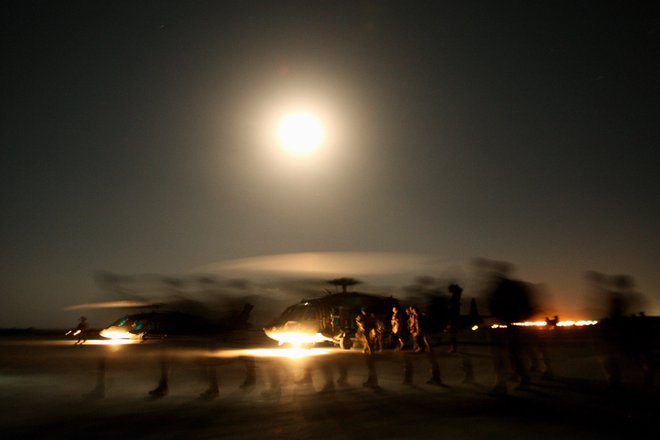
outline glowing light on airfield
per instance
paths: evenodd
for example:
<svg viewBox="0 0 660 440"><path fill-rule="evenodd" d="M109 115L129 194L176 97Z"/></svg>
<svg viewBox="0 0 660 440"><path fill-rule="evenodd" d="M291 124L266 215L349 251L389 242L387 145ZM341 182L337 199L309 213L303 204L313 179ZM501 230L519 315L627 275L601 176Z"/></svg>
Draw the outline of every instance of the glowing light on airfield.
<svg viewBox="0 0 660 440"><path fill-rule="evenodd" d="M527 321L523 322L517 322L513 323L514 326L531 327L544 327L548 324L547 323L546 321Z"/></svg>
<svg viewBox="0 0 660 440"><path fill-rule="evenodd" d="M599 322L598 321L592 320L580 320L576 321L561 321L557 323L557 326L561 327L568 326L579 326L577 327L595 325Z"/></svg>
<svg viewBox="0 0 660 440"><path fill-rule="evenodd" d="M306 113L289 114L281 120L277 132L278 141L283 148L288 152L296 156L304 156L312 153L323 143L324 133L322 125L317 118L310 114Z"/></svg>
<svg viewBox="0 0 660 440"><path fill-rule="evenodd" d="M140 340L144 333L133 333L120 328L115 326L111 327L103 330L98 334L105 338L112 340Z"/></svg>
<svg viewBox="0 0 660 440"><path fill-rule="evenodd" d="M256 349L221 350L213 354L214 357L226 358L247 357L272 358L281 358L298 359L325 355L337 351L329 348L311 348L307 349L301 348L255 348Z"/></svg>
<svg viewBox="0 0 660 440"><path fill-rule="evenodd" d="M558 327L577 327L592 326L598 324L598 320L579 320L575 321L571 320L566 320L564 321L560 321L555 325ZM511 324L515 326L526 327L544 328L548 326L548 323L545 321L526 321L524 322L515 322ZM494 324L490 327L494 329L501 328L507 328L507 325L499 324Z"/></svg>
<svg viewBox="0 0 660 440"><path fill-rule="evenodd" d="M139 340L129 339L122 339L116 338L118 339L92 340L87 340L84 345L115 346L125 345L136 344L140 342Z"/></svg>
<svg viewBox="0 0 660 440"><path fill-rule="evenodd" d="M279 345L288 344L295 346L299 346L307 344L314 344L326 341L331 341L331 339L319 333L290 331L282 331L266 330L265 332L268 337L277 341Z"/></svg>

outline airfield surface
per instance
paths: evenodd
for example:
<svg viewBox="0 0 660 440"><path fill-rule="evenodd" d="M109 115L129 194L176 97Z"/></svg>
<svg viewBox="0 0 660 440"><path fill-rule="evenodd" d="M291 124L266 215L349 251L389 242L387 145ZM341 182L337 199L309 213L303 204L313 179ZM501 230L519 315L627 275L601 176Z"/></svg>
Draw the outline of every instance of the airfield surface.
<svg viewBox="0 0 660 440"><path fill-rule="evenodd" d="M531 389L521 391L511 381L507 396L490 397L488 392L495 382L491 348L485 339L474 334L463 338L458 353L448 353L445 345L436 346L433 353L440 367L442 385L426 384L430 376L430 362L425 354L385 352L374 356L378 387L363 387L369 375L366 358L359 350L330 349L313 351L314 356L279 351L256 331L212 346L150 343L122 346L94 345L93 341L75 347L72 340L40 336L0 338L0 429L3 438L173 439L178 438L214 439L407 439L412 438L547 439L619 438L632 435L656 436L660 392L656 383L651 389L641 387L641 375L632 359L626 364L623 389L608 390L597 348L587 333L574 331L543 336L554 372L553 379L534 374ZM159 383L161 360L169 359L169 394L159 399L147 393ZM200 399L200 394L208 387L208 377L200 373L211 364L217 370L220 388L216 399ZM239 387L247 378L248 365L256 365L256 383L243 389ZM413 373L412 384L403 384L406 360ZM341 371L347 371L347 384L336 384ZM102 382L104 395L89 395ZM468 369L474 380L465 382ZM105 369L98 368L105 359Z"/></svg>

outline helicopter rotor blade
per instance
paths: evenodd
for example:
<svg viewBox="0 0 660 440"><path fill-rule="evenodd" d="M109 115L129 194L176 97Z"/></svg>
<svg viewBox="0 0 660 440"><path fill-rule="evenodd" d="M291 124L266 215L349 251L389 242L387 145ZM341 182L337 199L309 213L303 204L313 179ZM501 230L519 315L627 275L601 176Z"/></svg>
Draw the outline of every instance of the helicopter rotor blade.
<svg viewBox="0 0 660 440"><path fill-rule="evenodd" d="M73 305L65 308L66 311L101 309L126 308L138 308L157 307L161 305L161 303L148 302L144 301L124 300L117 301L111 301Z"/></svg>

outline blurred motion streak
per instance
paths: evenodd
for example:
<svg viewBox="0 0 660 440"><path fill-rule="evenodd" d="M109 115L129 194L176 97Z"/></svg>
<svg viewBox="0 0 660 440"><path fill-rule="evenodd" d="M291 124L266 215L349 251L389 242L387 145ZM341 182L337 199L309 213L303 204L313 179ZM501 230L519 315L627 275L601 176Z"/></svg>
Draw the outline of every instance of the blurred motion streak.
<svg viewBox="0 0 660 440"><path fill-rule="evenodd" d="M254 357L265 358L288 358L295 359L325 355L333 353L340 353L340 351L335 349L323 348L258 348L256 349L220 350L222 351L213 352L212 357L225 358Z"/></svg>
<svg viewBox="0 0 660 440"><path fill-rule="evenodd" d="M307 252L264 256L224 261L204 266L198 271L205 272L255 272L294 273L328 275L350 275L387 274L399 272L416 272L436 267L439 262L444 261L442 257L408 253L362 252Z"/></svg>
<svg viewBox="0 0 660 440"><path fill-rule="evenodd" d="M568 320L564 321L560 321L555 325L558 327L575 327L592 326L598 324L598 320L579 320L577 321ZM548 323L544 321L526 321L522 322L515 322L511 325L522 327L532 327L541 328L548 327ZM490 327L494 329L501 328L507 328L507 325L499 324L494 324Z"/></svg>

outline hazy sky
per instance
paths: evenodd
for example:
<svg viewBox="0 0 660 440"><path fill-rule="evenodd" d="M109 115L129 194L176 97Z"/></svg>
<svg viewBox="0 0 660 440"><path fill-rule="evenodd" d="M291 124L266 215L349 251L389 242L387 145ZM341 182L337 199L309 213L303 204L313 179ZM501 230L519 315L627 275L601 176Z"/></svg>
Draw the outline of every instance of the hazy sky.
<svg viewBox="0 0 660 440"><path fill-rule="evenodd" d="M561 305L574 310L585 291L584 270L632 275L637 289L656 302L646 312L660 314L660 16L658 8L611 1L493 2L374 2L36 1L2 2L1 169L0 327L63 325L78 316L61 310L68 305L103 299L93 277L100 270L124 274L154 273L181 274L218 261L297 252L397 252L445 257L449 262L484 257L514 262L519 278L545 284ZM296 108L314 111L326 126L326 140L317 154L302 158L287 156L275 142L275 120Z"/></svg>

